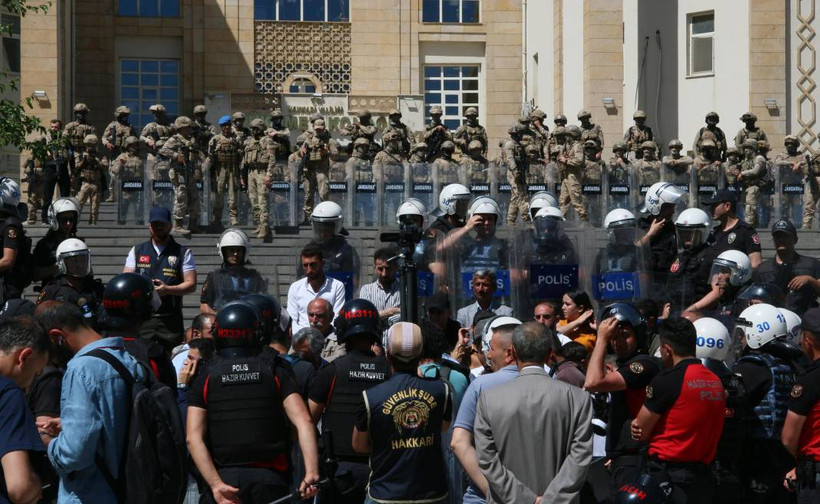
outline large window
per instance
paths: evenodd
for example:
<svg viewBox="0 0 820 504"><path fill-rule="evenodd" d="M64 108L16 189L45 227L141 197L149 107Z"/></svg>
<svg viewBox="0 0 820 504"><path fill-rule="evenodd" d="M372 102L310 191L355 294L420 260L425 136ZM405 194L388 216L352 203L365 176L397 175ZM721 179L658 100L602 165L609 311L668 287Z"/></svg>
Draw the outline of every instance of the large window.
<svg viewBox="0 0 820 504"><path fill-rule="evenodd" d="M479 23L479 0L423 0L423 7L422 18L423 22L440 23Z"/></svg>
<svg viewBox="0 0 820 504"><path fill-rule="evenodd" d="M326 22L349 22L349 0L254 0L254 15L256 20L287 21Z"/></svg>
<svg viewBox="0 0 820 504"><path fill-rule="evenodd" d="M136 128L141 130L144 125L154 120L149 110L150 106L158 103L163 105L166 109L168 116L173 117L179 115L180 89L180 64L177 60L137 59L122 59L120 65L120 102L132 109L131 122Z"/></svg>
<svg viewBox="0 0 820 504"><path fill-rule="evenodd" d="M118 14L122 16L147 17L179 17L180 13L179 4L181 0L119 0Z"/></svg>
<svg viewBox="0 0 820 504"><path fill-rule="evenodd" d="M424 67L425 117L429 122L429 113L430 107L437 105L442 107L443 111L442 121L448 129L455 130L462 124L464 113L468 107L479 107L479 65L456 66L452 65L429 65Z"/></svg>
<svg viewBox="0 0 820 504"><path fill-rule="evenodd" d="M3 30L2 35L3 61L4 67L3 69L11 73L20 73L20 17L13 15L3 14L0 18L0 24Z"/></svg>
<svg viewBox="0 0 820 504"><path fill-rule="evenodd" d="M693 14L688 17L688 76L709 75L714 73L714 12Z"/></svg>

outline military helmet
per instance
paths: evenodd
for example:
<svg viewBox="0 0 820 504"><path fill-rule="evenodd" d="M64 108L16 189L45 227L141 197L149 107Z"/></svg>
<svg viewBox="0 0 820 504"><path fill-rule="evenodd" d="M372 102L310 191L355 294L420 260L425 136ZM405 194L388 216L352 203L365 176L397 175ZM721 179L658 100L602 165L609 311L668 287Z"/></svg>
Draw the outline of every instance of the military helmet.
<svg viewBox="0 0 820 504"><path fill-rule="evenodd" d="M740 153L739 149L737 147L733 146L726 148L726 154L727 156L732 155L739 155Z"/></svg>
<svg viewBox="0 0 820 504"><path fill-rule="evenodd" d="M682 149L683 147L682 141L678 139L674 139L669 142L668 147L669 148L677 148Z"/></svg>
<svg viewBox="0 0 820 504"><path fill-rule="evenodd" d="M449 152L451 153L455 151L455 145L452 141L448 140L445 141L441 143L440 149L444 151Z"/></svg>
<svg viewBox="0 0 820 504"><path fill-rule="evenodd" d="M97 136L93 134L90 134L85 136L83 140L83 144L87 146L96 146L99 142L99 140Z"/></svg>
<svg viewBox="0 0 820 504"><path fill-rule="evenodd" d="M150 279L137 273L124 273L114 276L105 287L103 295L104 325L109 328L129 327L137 321L146 320L151 317L154 307L154 288Z"/></svg>
<svg viewBox="0 0 820 504"><path fill-rule="evenodd" d="M483 150L483 144L481 141L477 140L473 140L469 142L468 147L467 147L469 151L476 150Z"/></svg>
<svg viewBox="0 0 820 504"><path fill-rule="evenodd" d="M565 115L561 114L557 114L554 119L554 123L557 124L561 124L566 125L567 121L567 119Z"/></svg>
<svg viewBox="0 0 820 504"><path fill-rule="evenodd" d="M708 148L715 148L717 147L714 141L710 139L705 139L700 142L700 147L701 149Z"/></svg>
<svg viewBox="0 0 820 504"><path fill-rule="evenodd" d="M129 107L125 106L118 106L115 110L115 117L117 117L121 115L130 115L131 111Z"/></svg>
<svg viewBox="0 0 820 504"><path fill-rule="evenodd" d="M390 130L383 135L383 140L385 143L394 141L400 139L400 135L397 131Z"/></svg>
<svg viewBox="0 0 820 504"><path fill-rule="evenodd" d="M217 313L212 326L212 334L216 348L220 356L227 357L249 356L257 353L261 346L260 314L257 308L246 302L240 301L233 301L222 307Z"/></svg>
<svg viewBox="0 0 820 504"><path fill-rule="evenodd" d="M372 117L372 113L369 110L365 109L356 114L360 119L363 118L370 118Z"/></svg>
<svg viewBox="0 0 820 504"><path fill-rule="evenodd" d="M164 113L166 112L166 108L161 104L154 104L149 107L149 111L153 113Z"/></svg>
<svg viewBox="0 0 820 504"><path fill-rule="evenodd" d="M296 145L299 146L303 145L306 142L309 135L307 133L303 133L303 134L298 135L296 141Z"/></svg>
<svg viewBox="0 0 820 504"><path fill-rule="evenodd" d="M787 145L791 143L794 144L799 144L800 143L797 137L793 135L787 135L784 140L784 145Z"/></svg>
<svg viewBox="0 0 820 504"><path fill-rule="evenodd" d="M473 107L469 107L465 110L464 115L465 117L469 117L471 116L476 117L478 116L478 112L477 108Z"/></svg>
<svg viewBox="0 0 820 504"><path fill-rule="evenodd" d="M538 119L543 121L547 116L547 114L543 111L539 109L534 109L530 114L530 118L533 119Z"/></svg>
<svg viewBox="0 0 820 504"><path fill-rule="evenodd" d="M741 122L753 121L757 121L757 117L754 113L748 112L743 114L740 118Z"/></svg>
<svg viewBox="0 0 820 504"><path fill-rule="evenodd" d="M195 115L202 114L207 114L208 110L206 106L201 104L195 106L193 112Z"/></svg>
<svg viewBox="0 0 820 504"><path fill-rule="evenodd" d="M567 129L566 130L567 134L571 136L575 139L580 139L582 134L582 132L581 128L576 125L570 125L565 128Z"/></svg>
<svg viewBox="0 0 820 504"><path fill-rule="evenodd" d="M508 134L511 135L517 135L521 133L523 129L521 125L516 123L516 124L511 125L508 129Z"/></svg>
<svg viewBox="0 0 820 504"><path fill-rule="evenodd" d="M426 152L429 148L428 145L424 142L418 142L411 147L410 152L412 153L421 150L425 150Z"/></svg>
<svg viewBox="0 0 820 504"><path fill-rule="evenodd" d="M260 129L264 130L266 127L265 122L260 118L256 118L251 121L250 126L251 129Z"/></svg>
<svg viewBox="0 0 820 504"><path fill-rule="evenodd" d="M620 141L614 143L612 148L613 152L618 151L622 151L624 152L628 150L628 147L626 143L622 141Z"/></svg>
<svg viewBox="0 0 820 504"><path fill-rule="evenodd" d="M596 149L597 151L598 146L597 142L593 140L586 140L584 143L584 149L591 148Z"/></svg>
<svg viewBox="0 0 820 504"><path fill-rule="evenodd" d="M352 337L356 335L362 335L367 336L375 342L381 332L380 327L380 322L379 311L370 301L363 299L352 299L344 304L334 321L334 328L339 343L344 343Z"/></svg>
<svg viewBox="0 0 820 504"><path fill-rule="evenodd" d="M280 108L276 108L271 111L270 115L272 118L277 117L283 117L283 113L281 109Z"/></svg>
<svg viewBox="0 0 820 504"><path fill-rule="evenodd" d="M402 115L401 111L397 109L391 109L388 115L390 117L394 116L398 116L401 117Z"/></svg>
<svg viewBox="0 0 820 504"><path fill-rule="evenodd" d="M718 113L714 111L711 111L707 113L705 117L706 120L711 119L715 119L718 121L719 121L719 117Z"/></svg>
<svg viewBox="0 0 820 504"><path fill-rule="evenodd" d="M645 149L657 150L657 146L654 141L646 141L642 143L640 147L642 150Z"/></svg>
<svg viewBox="0 0 820 504"><path fill-rule="evenodd" d="M369 147L370 142L367 138L363 137L358 137L353 143L354 147L362 146L367 147Z"/></svg>
<svg viewBox="0 0 820 504"><path fill-rule="evenodd" d="M757 147L759 150L763 150L767 151L771 149L770 142L769 144L768 140L763 139L759 139L757 142Z"/></svg>
<svg viewBox="0 0 820 504"><path fill-rule="evenodd" d="M131 145L138 144L139 144L139 138L135 136L131 135L133 136L129 136L125 139L124 144L127 147Z"/></svg>
<svg viewBox="0 0 820 504"><path fill-rule="evenodd" d="M568 133L565 127L563 126L557 126L553 131L553 135L554 137L567 135Z"/></svg>
<svg viewBox="0 0 820 504"><path fill-rule="evenodd" d="M523 115L518 118L519 125L520 124L526 127L530 124L531 120L529 116L525 116Z"/></svg>
<svg viewBox="0 0 820 504"><path fill-rule="evenodd" d="M326 126L325 123L324 119L317 119L313 122L313 126L314 130L316 130L320 129L324 130Z"/></svg>
<svg viewBox="0 0 820 504"><path fill-rule="evenodd" d="M90 111L85 103L78 103L73 107L73 111L76 113L87 113Z"/></svg>
<svg viewBox="0 0 820 504"><path fill-rule="evenodd" d="M758 149L758 144L757 140L749 138L744 141L742 146L745 150L745 148L750 148L754 150Z"/></svg>
<svg viewBox="0 0 820 504"><path fill-rule="evenodd" d="M590 118L591 116L590 112L587 111L582 109L578 112L577 117L579 120L583 118Z"/></svg>
<svg viewBox="0 0 820 504"><path fill-rule="evenodd" d="M232 113L232 119L235 120L243 120L245 119L245 115L243 112L239 111Z"/></svg>
<svg viewBox="0 0 820 504"><path fill-rule="evenodd" d="M638 110L634 112L633 116L633 120L636 119L646 119L646 113L642 110Z"/></svg>
<svg viewBox="0 0 820 504"><path fill-rule="evenodd" d="M179 130L180 129L184 128L191 127L192 122L190 118L186 116L180 116L175 119L174 123L174 127Z"/></svg>
<svg viewBox="0 0 820 504"><path fill-rule="evenodd" d="M431 107L429 113L431 115L442 115L443 111L442 107L436 105Z"/></svg>

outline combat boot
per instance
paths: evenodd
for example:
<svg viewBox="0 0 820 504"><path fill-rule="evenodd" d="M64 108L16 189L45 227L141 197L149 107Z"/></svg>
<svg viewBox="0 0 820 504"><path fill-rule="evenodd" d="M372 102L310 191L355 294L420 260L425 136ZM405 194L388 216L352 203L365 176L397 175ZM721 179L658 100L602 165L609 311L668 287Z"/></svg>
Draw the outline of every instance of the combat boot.
<svg viewBox="0 0 820 504"><path fill-rule="evenodd" d="M257 237L264 240L265 239L271 235L271 231L269 226L263 224L257 232Z"/></svg>
<svg viewBox="0 0 820 504"><path fill-rule="evenodd" d="M191 231L183 226L183 222L182 219L174 219L174 225L171 231L172 234L180 235L185 236L190 236Z"/></svg>
<svg viewBox="0 0 820 504"><path fill-rule="evenodd" d="M105 202L115 202L115 198L114 193L109 191L109 195L108 198L103 201Z"/></svg>

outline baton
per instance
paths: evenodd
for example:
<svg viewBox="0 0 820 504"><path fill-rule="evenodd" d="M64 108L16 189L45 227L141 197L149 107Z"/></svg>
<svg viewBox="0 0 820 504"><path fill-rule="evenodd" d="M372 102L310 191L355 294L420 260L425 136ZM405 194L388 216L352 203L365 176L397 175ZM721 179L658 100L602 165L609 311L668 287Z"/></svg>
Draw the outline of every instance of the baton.
<svg viewBox="0 0 820 504"><path fill-rule="evenodd" d="M299 492L295 491L268 504L284 504L293 501L297 501L302 500ZM324 478L316 483L315 486L320 490L324 489L330 485L330 478Z"/></svg>

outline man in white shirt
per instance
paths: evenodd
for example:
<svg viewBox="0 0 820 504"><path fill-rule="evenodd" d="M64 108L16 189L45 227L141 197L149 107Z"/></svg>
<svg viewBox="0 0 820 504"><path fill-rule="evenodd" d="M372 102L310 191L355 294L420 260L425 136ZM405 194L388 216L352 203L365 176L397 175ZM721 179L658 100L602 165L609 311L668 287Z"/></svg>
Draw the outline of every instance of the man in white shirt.
<svg viewBox="0 0 820 504"><path fill-rule="evenodd" d="M308 303L317 298L322 298L328 301L333 308L333 313L337 314L341 309L345 301L345 288L343 283L325 275L323 268L324 263L322 247L315 244L310 244L303 249L300 257L301 263L306 276L290 285L288 292L287 310L292 322L292 335L303 328L310 327L310 322L308 314Z"/></svg>

